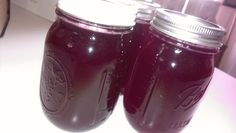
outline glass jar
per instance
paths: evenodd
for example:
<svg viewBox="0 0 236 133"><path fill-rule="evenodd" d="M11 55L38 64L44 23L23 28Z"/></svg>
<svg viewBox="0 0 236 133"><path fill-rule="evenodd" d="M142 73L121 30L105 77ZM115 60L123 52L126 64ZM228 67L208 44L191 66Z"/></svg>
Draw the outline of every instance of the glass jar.
<svg viewBox="0 0 236 133"><path fill-rule="evenodd" d="M149 31L150 21L153 19L155 11L158 8L160 8L160 5L158 3L146 1L140 0L134 0L136 1L136 5L138 9L136 16L136 20L135 21L136 23L134 27L133 40L134 44L136 48L134 49L141 49L145 43L146 40L149 40Z"/></svg>
<svg viewBox="0 0 236 133"><path fill-rule="evenodd" d="M124 105L127 118L130 124L139 132L152 133L176 133L181 131L190 122L197 107L204 94L211 79L214 69L214 54L216 54L222 44L222 39L224 36L225 32L223 28L217 25L204 20L177 12L165 9L158 9L152 22L150 28L150 40L145 44L146 46L139 54L134 66L129 84L124 93Z"/></svg>
<svg viewBox="0 0 236 133"><path fill-rule="evenodd" d="M149 34L149 30L150 22L152 19L154 15L156 9L160 7L160 5L154 2L139 0L133 0L136 2L134 2L137 9L137 12L135 21L136 23L133 30L132 35L132 45L133 43L132 49L130 52L130 62L128 74L126 80L125 86L127 86L128 81L132 71L133 65L138 54L140 50L144 47L146 43L144 42L148 41L150 36L147 34ZM122 95L125 88L126 87L122 88L121 93L122 93Z"/></svg>
<svg viewBox="0 0 236 133"><path fill-rule="evenodd" d="M105 121L112 112L119 95L121 83L126 67L126 57L129 49L131 36L130 33L135 21L135 12L126 6L116 5L109 2L97 0L96 1L90 0L82 1L84 0L60 0L56 10L57 18L48 32L45 44L44 54L42 66L40 89L40 94L43 110L50 121L57 126L65 130L72 131L85 131L96 127Z"/></svg>

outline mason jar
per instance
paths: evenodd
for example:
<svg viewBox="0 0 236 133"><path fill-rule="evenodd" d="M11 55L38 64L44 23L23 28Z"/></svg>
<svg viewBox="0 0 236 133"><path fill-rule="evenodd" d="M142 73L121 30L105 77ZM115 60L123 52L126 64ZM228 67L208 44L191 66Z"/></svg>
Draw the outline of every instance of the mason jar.
<svg viewBox="0 0 236 133"><path fill-rule="evenodd" d="M127 73L125 85L122 89L121 92L123 94L130 78L130 77L134 63L138 55L138 54L141 50L146 44L145 42L149 40L150 38L149 34L149 30L150 22L154 16L155 10L158 8L160 8L160 6L158 3L154 2L147 1L141 0L132 0L134 1L133 4L137 8L137 12L135 21L136 23L133 29L132 36L132 48L130 52L130 61L129 70Z"/></svg>
<svg viewBox="0 0 236 133"><path fill-rule="evenodd" d="M225 30L220 26L192 16L165 9L158 9L151 23L150 30L150 39L146 42L145 47L141 51L136 59L129 83L124 93L124 101L125 113L130 124L140 133L177 133L183 130L185 126L189 124L201 100L205 93L214 71L214 56L222 45L222 40L225 34Z"/></svg>
<svg viewBox="0 0 236 133"><path fill-rule="evenodd" d="M136 23L134 27L133 37L133 41L135 46L135 49L141 49L145 43L146 40L149 40L149 29L150 23L154 16L155 11L159 8L160 8L160 5L158 3L154 2L147 1L141 0L135 0L136 2L136 7L138 11L137 12L135 21ZM136 51L135 53L138 51L136 50L134 51Z"/></svg>
<svg viewBox="0 0 236 133"><path fill-rule="evenodd" d="M40 92L40 96L43 110L49 120L58 127L70 131L85 131L97 127L107 119L111 114L119 96L120 89L125 70L127 55L130 46L131 30L135 23L135 11L131 8L101 0L85 0L60 0L57 5L56 12L57 18L49 30L46 39L41 73Z"/></svg>

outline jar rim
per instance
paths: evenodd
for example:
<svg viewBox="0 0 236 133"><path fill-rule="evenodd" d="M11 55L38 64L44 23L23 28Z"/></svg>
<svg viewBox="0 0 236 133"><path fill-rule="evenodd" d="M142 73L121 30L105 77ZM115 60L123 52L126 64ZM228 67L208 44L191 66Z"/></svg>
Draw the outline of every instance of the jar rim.
<svg viewBox="0 0 236 133"><path fill-rule="evenodd" d="M69 14L58 8L56 8L56 11L57 17L65 22L70 24L84 29L91 30L95 32L98 32L110 34L126 34L131 32L132 26L128 27L116 26L110 26L106 25L98 24L91 22L80 19L73 16Z"/></svg>
<svg viewBox="0 0 236 133"><path fill-rule="evenodd" d="M160 31L168 35L191 43L196 44L196 46L200 46L202 45L205 47L214 48L221 47L222 45L223 39L226 33L225 29L219 25L216 24L202 19L200 18L185 14L184 14L180 12L166 9L157 9L154 18L151 23L151 26Z"/></svg>
<svg viewBox="0 0 236 133"><path fill-rule="evenodd" d="M76 18L95 23L105 25L111 26L126 27L134 26L135 24L136 10L134 7L126 5L116 4L113 3L108 1L102 0L59 0L57 4L57 8Z"/></svg>
<svg viewBox="0 0 236 133"><path fill-rule="evenodd" d="M191 51L204 54L217 54L219 52L220 48L221 47L210 47L203 45L196 45L195 43L191 43L191 42L180 39L177 38L164 33L160 31L157 31L154 27L150 27L150 31L154 34L152 35L162 40L163 41L167 41L169 44L174 45L181 48Z"/></svg>

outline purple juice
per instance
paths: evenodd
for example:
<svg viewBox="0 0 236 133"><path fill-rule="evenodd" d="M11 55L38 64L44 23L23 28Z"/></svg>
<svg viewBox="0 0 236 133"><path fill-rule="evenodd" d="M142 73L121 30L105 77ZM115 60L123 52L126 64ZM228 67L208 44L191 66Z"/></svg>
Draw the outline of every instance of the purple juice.
<svg viewBox="0 0 236 133"><path fill-rule="evenodd" d="M170 43L171 40L169 40L163 41L157 38L152 41L142 52L138 57L139 57L136 61L129 85L124 94L124 104L126 111L127 118L134 128L143 133L175 133L182 130L190 121L193 116L193 113L205 91L207 86L210 81L214 68L213 63L213 55L194 53L183 48L177 47Z"/></svg>
<svg viewBox="0 0 236 133"><path fill-rule="evenodd" d="M51 27L47 35L45 45L43 62L41 75L40 94L43 110L50 121L59 128L70 131L86 131L95 128L101 124L110 116L117 101L122 83L124 78L124 73L127 72L127 55L130 45L129 45L131 37L130 32L131 27L121 29L102 25L95 27L94 23L92 23L75 18L57 9L58 18Z"/></svg>
<svg viewBox="0 0 236 133"><path fill-rule="evenodd" d="M146 42L151 39L149 33L150 22L152 19L154 15L155 10L160 7L160 5L154 2L152 2L136 0L137 1L135 1L138 7L138 11L136 15L136 23L133 29L132 36L132 49L131 49L129 54L130 60L130 64L128 73L124 88L122 88L121 93L122 95L129 81L132 70L134 66L133 66L136 59L140 51L146 46Z"/></svg>
<svg viewBox="0 0 236 133"><path fill-rule="evenodd" d="M218 28L217 34L212 34L206 30L200 31L208 26L210 27L214 25L204 21L207 25L202 26L203 24L198 25L195 21L203 23L202 20L195 19L194 23L187 23L185 28L181 23L193 18L188 16L180 19L175 22L173 18L182 16L178 13L162 9L160 9L153 21L150 32L150 39L146 43L144 48L139 52L134 64L134 67L127 87L124 93L124 101L125 113L129 122L135 130L141 133L177 133L183 130L190 122L203 96L212 77L214 69L214 54L217 53L220 43L216 43L215 37L219 39L223 37L224 33L223 29L219 28L216 26L213 28ZM198 31L194 29L189 29L187 28L195 26L199 26ZM195 31L197 35L205 35L206 40L201 40L203 36L195 36ZM200 40L196 40L189 38L185 38L191 35ZM179 36L180 33L187 32L186 36ZM168 27L164 24L169 22ZM183 29L180 29L179 25L181 25ZM174 32L173 33L169 31L170 29ZM194 32L187 33L191 30ZM207 30L213 29L212 27Z"/></svg>

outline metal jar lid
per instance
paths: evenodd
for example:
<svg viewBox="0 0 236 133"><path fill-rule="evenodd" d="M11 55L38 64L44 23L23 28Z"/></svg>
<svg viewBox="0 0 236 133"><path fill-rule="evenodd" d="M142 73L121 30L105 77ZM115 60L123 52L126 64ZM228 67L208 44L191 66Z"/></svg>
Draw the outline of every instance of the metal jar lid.
<svg viewBox="0 0 236 133"><path fill-rule="evenodd" d="M129 6L135 8L137 13L136 14L136 18L141 19L139 20L151 21L154 15L156 9L160 7L161 6L157 3L153 1L155 0L103 0L106 1L119 5L124 5Z"/></svg>
<svg viewBox="0 0 236 133"><path fill-rule="evenodd" d="M166 9L157 9L155 13L154 17L151 23L151 26L155 29L165 34L183 41L189 42L198 46L212 48L217 48L221 46L222 44L223 38L226 33L225 29L218 25L202 19L175 11Z"/></svg>
<svg viewBox="0 0 236 133"><path fill-rule="evenodd" d="M136 18L138 18L144 20L151 21L154 15L156 9L160 7L160 5L158 3L154 2L151 0L134 0L137 4L138 11L137 14Z"/></svg>

